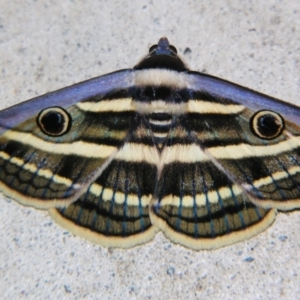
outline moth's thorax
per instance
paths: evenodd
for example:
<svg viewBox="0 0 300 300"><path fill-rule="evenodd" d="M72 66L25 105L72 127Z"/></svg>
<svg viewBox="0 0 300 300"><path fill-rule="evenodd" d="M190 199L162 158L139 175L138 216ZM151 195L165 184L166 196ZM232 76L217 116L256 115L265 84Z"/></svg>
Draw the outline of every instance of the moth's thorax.
<svg viewBox="0 0 300 300"><path fill-rule="evenodd" d="M187 73L183 72L179 72L174 70L162 69L149 69L145 70L141 70L135 71L135 77L134 81L136 87L143 86L167 86L175 88L182 89L187 88Z"/></svg>
<svg viewBox="0 0 300 300"><path fill-rule="evenodd" d="M153 100L148 102L134 101L134 105L137 112L144 115L148 115L154 113L166 113L174 115L178 115L186 113L188 109L188 102L177 103L173 103L165 100L166 99L161 99L159 100Z"/></svg>
<svg viewBox="0 0 300 300"><path fill-rule="evenodd" d="M187 88L185 73L169 70L159 69L136 71L135 84L135 89L133 99L135 110L143 116L147 126L152 134L153 141L160 149L166 141L171 128L174 116L185 114L188 110L189 92Z"/></svg>
<svg viewBox="0 0 300 300"><path fill-rule="evenodd" d="M187 105L189 98L189 92L187 87L186 74L179 72L170 70L158 69L147 69L149 70L136 71L135 76L135 89L133 97L133 102L137 112L143 114L159 113L180 114L184 114L187 109Z"/></svg>

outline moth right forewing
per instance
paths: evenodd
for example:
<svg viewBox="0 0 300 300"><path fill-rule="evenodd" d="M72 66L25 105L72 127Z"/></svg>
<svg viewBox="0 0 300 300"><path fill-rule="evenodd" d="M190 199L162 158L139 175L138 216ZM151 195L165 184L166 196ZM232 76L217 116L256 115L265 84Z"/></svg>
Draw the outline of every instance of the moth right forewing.
<svg viewBox="0 0 300 300"><path fill-rule="evenodd" d="M299 155L300 133L299 121L300 109L272 98L225 81L198 73L194 73L192 77L197 78L199 85L195 85L193 94L196 98L205 100L200 116L191 110L189 117L191 128L197 137L199 145L219 170L225 174L245 191L254 204L267 208L276 208L284 210L290 210L300 207L300 159ZM213 106L214 111L208 111L204 112L207 102L217 104ZM206 89L211 86L211 91L203 91L204 82L208 83Z"/></svg>

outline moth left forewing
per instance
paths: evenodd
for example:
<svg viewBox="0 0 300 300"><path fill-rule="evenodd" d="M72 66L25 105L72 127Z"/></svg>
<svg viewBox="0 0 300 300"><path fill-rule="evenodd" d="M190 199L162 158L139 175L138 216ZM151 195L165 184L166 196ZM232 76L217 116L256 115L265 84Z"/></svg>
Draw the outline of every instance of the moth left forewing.
<svg viewBox="0 0 300 300"><path fill-rule="evenodd" d="M300 208L300 172L299 163L300 109L294 106L228 82L209 76L197 73L193 73L189 79L193 89L197 91L193 93L203 98L207 97L218 104L214 106L214 111L208 111L201 116L206 121L197 120L192 122L201 147L207 156L214 162L215 166L246 192L253 203L266 208L272 207L284 210Z"/></svg>
<svg viewBox="0 0 300 300"><path fill-rule="evenodd" d="M0 187L3 192L23 204L43 208L59 206L66 206L77 199L88 187L91 181L101 173L117 153L127 135L133 119L134 113L130 107L130 97L124 94L132 84L132 72L128 70L97 78L23 103L1 112L0 117L1 132L0 141ZM118 101L126 98L127 107L122 110L114 109L112 103ZM104 84L108 82L112 83L110 89ZM116 94L119 90L123 91L122 97ZM116 88L113 81L120 79ZM109 106L106 105L109 99L113 99ZM83 101L77 102L78 97Z"/></svg>

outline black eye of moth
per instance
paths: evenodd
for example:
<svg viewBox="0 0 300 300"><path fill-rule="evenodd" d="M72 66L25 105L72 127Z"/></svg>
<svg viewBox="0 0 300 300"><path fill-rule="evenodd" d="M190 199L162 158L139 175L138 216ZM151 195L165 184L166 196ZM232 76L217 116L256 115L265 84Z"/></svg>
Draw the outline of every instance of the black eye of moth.
<svg viewBox="0 0 300 300"><path fill-rule="evenodd" d="M263 139L273 139L279 136L282 132L284 128L284 120L278 113L271 111L267 110L263 110L254 114L251 119L250 126L254 134Z"/></svg>
<svg viewBox="0 0 300 300"><path fill-rule="evenodd" d="M45 109L40 112L37 119L37 123L41 129L44 133L50 136L60 136L66 133L67 133L70 128L71 124L71 118L69 114L63 109L59 107L51 107L46 109Z"/></svg>
<svg viewBox="0 0 300 300"><path fill-rule="evenodd" d="M157 49L158 45L156 44L154 45L152 45L149 49L149 53L150 53L155 50Z"/></svg>
<svg viewBox="0 0 300 300"><path fill-rule="evenodd" d="M177 54L177 50L174 46L170 45L169 46L170 50L174 52L176 54Z"/></svg>

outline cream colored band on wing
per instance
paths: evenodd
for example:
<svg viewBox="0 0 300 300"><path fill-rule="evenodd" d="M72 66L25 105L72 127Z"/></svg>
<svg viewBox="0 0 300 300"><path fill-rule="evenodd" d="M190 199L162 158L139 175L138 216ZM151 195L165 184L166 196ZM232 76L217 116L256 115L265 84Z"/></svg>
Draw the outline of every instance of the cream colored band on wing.
<svg viewBox="0 0 300 300"><path fill-rule="evenodd" d="M135 163L145 162L151 164L157 165L158 164L160 160L159 153L156 147L144 145L145 144L126 143L120 150L116 155L116 159L122 160Z"/></svg>
<svg viewBox="0 0 300 300"><path fill-rule="evenodd" d="M134 109L132 102L132 98L120 98L122 99L102 100L98 102L80 102L76 104L76 107L80 109L81 110L89 112L118 112L129 111L133 111Z"/></svg>
<svg viewBox="0 0 300 300"><path fill-rule="evenodd" d="M180 205L184 207L193 207L195 203L198 207L205 206L207 201L212 204L217 202L218 204L219 198L224 199L231 197L233 193L236 196L240 195L243 191L243 189L250 192L254 186L258 189L263 186L274 182L274 180L279 180L287 177L288 174L293 175L300 172L300 167L294 166L286 171L280 171L273 174L264 178L259 179L253 182L253 185L241 184L241 188L237 185L233 185L231 188L223 187L217 190L210 191L206 193L197 194L195 199L189 195L184 196L181 202L179 197L175 195L168 195L161 200L161 205L171 205L179 207Z"/></svg>
<svg viewBox="0 0 300 300"><path fill-rule="evenodd" d="M122 147L115 158L133 162L147 162L151 164L167 164L175 162L192 163L210 160L208 156L201 149L198 145L194 144L184 145L186 144L178 144L165 148L161 156L155 147L142 144L127 143ZM18 132L13 130L9 130L0 137L10 140L14 140L41 150L50 153L72 155L70 154L92 158L106 158L119 150L116 147L78 141L71 143L52 143L41 139L29 133ZM237 159L251 157L259 157L279 154L283 152L292 150L300 146L300 137L294 137L289 139L267 147L263 146L254 146L247 144L231 145L227 146L213 147L205 149L216 159Z"/></svg>
<svg viewBox="0 0 300 300"><path fill-rule="evenodd" d="M272 176L268 176L264 178L262 178L253 182L253 185L257 188L259 188L265 185L271 184L273 183L274 185L274 180L280 180L286 178L290 175L294 175L298 173L300 173L300 167L298 166L294 166L292 167L286 171L279 171L272 174ZM243 188L248 191L249 190L250 192L253 188L252 186L247 184L242 184Z"/></svg>
<svg viewBox="0 0 300 300"><path fill-rule="evenodd" d="M100 185L96 183L92 184L89 190L92 193L96 196L99 197L103 189L102 198L105 201L111 201L113 198L115 203L119 204L123 204L126 202L127 205L132 206L138 206L142 205L144 207L148 206L152 197L152 195L144 195L140 198L135 194L128 194L126 197L125 194L121 192L115 192L111 189L106 187L104 188Z"/></svg>
<svg viewBox="0 0 300 300"><path fill-rule="evenodd" d="M192 196L188 195L184 196L180 202L180 197L172 195L168 195L162 199L161 204L162 205L170 205L179 207L180 205L184 207L193 207L195 203L197 207L205 206L207 201L212 204L214 203L218 203L219 199L220 196L222 200L233 196L232 195L232 194L236 195L236 196L242 193L242 189L237 186L238 185L232 185L231 189L227 187L223 187L216 191L217 190L210 191L206 194L202 193L196 195L195 200Z"/></svg>
<svg viewBox="0 0 300 300"><path fill-rule="evenodd" d="M265 146L258 146L241 143L242 144L225 146L207 148L206 152L207 151L213 156L218 159L238 159L252 157L274 156L300 147L300 137L293 137L276 144Z"/></svg>
<svg viewBox="0 0 300 300"><path fill-rule="evenodd" d="M137 101L134 101L134 105L137 112L144 114L157 113L168 113L178 115L188 113L211 114L220 114L224 115L229 114L238 114L242 112L245 108L245 107L241 105L227 104L215 103L211 103L206 101L198 100L189 100L188 102L176 103L168 102L161 100L156 100L148 103L141 102Z"/></svg>
<svg viewBox="0 0 300 300"><path fill-rule="evenodd" d="M65 218L55 209L50 209L49 212L50 214L56 222L69 231L75 234L83 237L91 241L91 242L99 244L106 247L130 248L140 244L143 244L151 240L159 230L156 226L152 226L147 230L141 233L126 237L113 236L111 237L105 236L89 229L81 226L76 225L74 222L69 220Z"/></svg>
<svg viewBox="0 0 300 300"><path fill-rule="evenodd" d="M259 222L253 225L248 227L244 230L234 231L230 233L213 239L211 238L204 238L196 239L191 237L175 231L168 225L166 221L154 214L152 210L150 210L150 218L152 223L156 226L161 229L168 238L175 243L178 243L188 248L196 250L206 249L206 250L219 248L225 246L239 242L248 239L253 236L261 232L267 228L272 224L275 219L276 215L276 209L271 209L265 217Z"/></svg>
<svg viewBox="0 0 300 300"><path fill-rule="evenodd" d="M73 183L70 179L54 174L51 170L47 169L38 169L35 165L30 163L26 163L21 159L16 157L12 157L12 158L6 153L2 151L0 151L0 157L5 160L10 162L11 163L20 167L23 169L28 171L39 176L49 179L57 183L66 185L67 187L72 186L74 189L82 187L80 186L82 185L76 184L73 185Z"/></svg>
<svg viewBox="0 0 300 300"><path fill-rule="evenodd" d="M161 158L160 163L163 164L170 164L174 162L191 163L206 161L210 160L207 156L201 149L198 145L194 144L187 144L189 145L181 144L177 144L169 147L165 147L161 155Z"/></svg>
<svg viewBox="0 0 300 300"><path fill-rule="evenodd" d="M221 114L238 114L242 112L245 108L245 107L241 105L231 104L224 104L218 103L199 100L190 100L188 103L188 112L191 113L212 114L210 113Z"/></svg>
<svg viewBox="0 0 300 300"><path fill-rule="evenodd" d="M123 98L125 99L104 100L97 102L81 102L76 104L76 107L83 111L96 113L99 112L112 112L135 111L145 114L148 113L160 113L158 112L176 114L193 113L210 114L214 113L219 114L237 114L242 112L245 108L244 106L240 105L229 104L211 103L206 101L198 100L191 100L186 103L172 103L161 100L157 100L146 103L134 101L130 98Z"/></svg>
<svg viewBox="0 0 300 300"><path fill-rule="evenodd" d="M7 130L0 138L5 138L9 140L13 140L21 143L27 145L29 145L37 149L50 153L72 155L76 155L84 157L95 158L106 158L111 155L115 151L117 151L117 148L112 146L101 145L93 143L89 143L81 141L77 141L72 143L52 143L39 138L32 134L23 132L20 132L12 130Z"/></svg>
<svg viewBox="0 0 300 300"><path fill-rule="evenodd" d="M273 145L263 146L254 146L247 144L242 143L237 145L232 145L208 148L204 151L196 144L177 144L169 147L165 147L161 155L161 164L169 164L175 162L190 163L201 162L210 160L209 156L212 156L217 159L237 159L255 157L259 157L275 155L300 147L300 137L294 137L292 138ZM209 152L207 156L205 152Z"/></svg>
<svg viewBox="0 0 300 300"><path fill-rule="evenodd" d="M144 70L136 71L135 74L135 85L138 86L164 86L173 87L177 89L183 89L187 87L186 78L187 78L185 74L184 73L180 73L176 71L167 70L159 69L147 69L149 70Z"/></svg>

